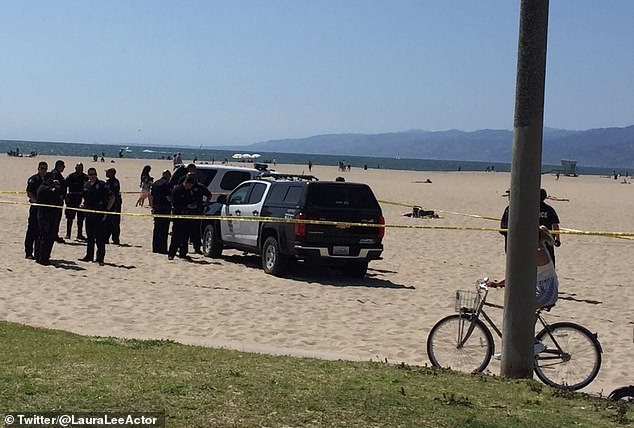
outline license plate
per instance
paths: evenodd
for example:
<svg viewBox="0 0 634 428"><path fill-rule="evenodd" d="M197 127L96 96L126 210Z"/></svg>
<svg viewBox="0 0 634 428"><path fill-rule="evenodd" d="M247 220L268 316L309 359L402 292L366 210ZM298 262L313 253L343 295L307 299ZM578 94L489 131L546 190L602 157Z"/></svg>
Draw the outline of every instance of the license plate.
<svg viewBox="0 0 634 428"><path fill-rule="evenodd" d="M349 255L349 247L347 246L333 246L333 255Z"/></svg>

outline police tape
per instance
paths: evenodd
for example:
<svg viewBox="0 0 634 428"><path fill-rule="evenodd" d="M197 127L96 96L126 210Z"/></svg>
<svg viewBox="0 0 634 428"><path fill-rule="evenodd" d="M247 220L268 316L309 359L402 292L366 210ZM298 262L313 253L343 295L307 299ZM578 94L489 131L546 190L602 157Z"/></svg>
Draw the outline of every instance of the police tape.
<svg viewBox="0 0 634 428"><path fill-rule="evenodd" d="M254 222L286 223L301 224L331 225L340 228L360 227L428 230L499 232L507 232L508 229L459 226L438 226L416 225L385 224L371 223L346 222L290 218L267 217L255 216L251 217L247 216L198 215L156 214L118 212L81 208L14 201L0 200L0 204L23 205L43 207L72 210L92 214L117 215L121 216L144 217L192 220L222 220L231 221ZM555 233L565 235L599 236L634 240L634 232L585 231L575 229L561 228Z"/></svg>

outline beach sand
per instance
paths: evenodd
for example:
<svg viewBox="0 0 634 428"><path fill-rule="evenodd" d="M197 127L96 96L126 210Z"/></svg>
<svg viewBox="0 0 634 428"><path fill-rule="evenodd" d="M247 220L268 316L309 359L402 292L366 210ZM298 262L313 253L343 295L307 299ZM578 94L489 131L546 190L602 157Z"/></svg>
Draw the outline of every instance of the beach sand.
<svg viewBox="0 0 634 428"><path fill-rule="evenodd" d="M105 266L77 261L85 254L84 244L73 240L53 246L52 266L42 266L24 258L23 244L29 210L24 194L1 193L0 200L23 204L0 203L4 235L1 250L4 261L0 291L0 319L89 335L171 339L182 343L260 352L338 359L375 360L421 365L428 364L425 341L432 326L441 318L453 312L455 289L471 289L477 277L502 278L506 261L501 237L497 232L473 230L435 230L416 227L496 228L500 222L478 216L499 218L508 202L503 196L510 183L509 173L461 172L418 172L352 168L351 172L340 173L335 166L314 166L312 173L324 181L343 175L347 181L368 182L381 202L387 224L414 227L386 229L383 260L371 262L366 279L351 279L336 271L301 265L291 270L287 279L264 274L258 257L226 249L221 259L211 259L193 254L191 263L151 253L152 221L149 208L136 207L140 171L145 164L151 165L154 178L173 164L166 160L116 159L116 163L65 157L67 175L78 161L97 167L100 179L105 179L104 169L115 166L124 192L123 213L131 213L122 219L122 246L108 245ZM633 383L634 325L631 278L634 241L597 236L562 235L562 246L556 250L561 300L547 317L548 321L573 320L598 333L604 352L600 376L584 391L607 394L616 387ZM634 186L600 176L565 177L542 176L542 185L550 194L570 201L549 201L561 217L562 227L581 230L631 232L634 221ZM1 191L24 191L27 178L36 172L38 161L46 160L51 170L56 157L17 158L2 156L0 160ZM442 218L428 219L404 217L414 204L436 212ZM309 172L303 165L276 165L278 172ZM503 302L503 291L491 291L492 301ZM499 375L499 363L492 362L488 370ZM65 219L61 219L61 235L65 235Z"/></svg>

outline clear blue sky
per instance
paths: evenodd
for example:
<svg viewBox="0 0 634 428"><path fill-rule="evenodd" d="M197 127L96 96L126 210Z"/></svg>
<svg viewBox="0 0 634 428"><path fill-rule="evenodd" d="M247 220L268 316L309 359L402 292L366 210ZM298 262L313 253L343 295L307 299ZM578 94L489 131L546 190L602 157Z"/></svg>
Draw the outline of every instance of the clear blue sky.
<svg viewBox="0 0 634 428"><path fill-rule="evenodd" d="M519 0L263 0L259 1L63 0L0 0L0 138L121 144L225 145L342 132L378 133L413 129L438 130L512 129L517 52ZM551 0L550 7L545 116L545 126L570 129L634 125L634 7L633 0Z"/></svg>

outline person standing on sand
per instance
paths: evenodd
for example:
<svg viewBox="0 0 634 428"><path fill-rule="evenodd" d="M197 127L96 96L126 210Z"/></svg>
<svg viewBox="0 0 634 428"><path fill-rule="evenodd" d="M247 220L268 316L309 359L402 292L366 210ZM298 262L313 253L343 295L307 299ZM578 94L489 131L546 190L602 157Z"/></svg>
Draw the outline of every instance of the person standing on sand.
<svg viewBox="0 0 634 428"><path fill-rule="evenodd" d="M544 202L548 195L546 191L543 187L540 191L540 214L539 221L540 225L544 226L553 232L553 242L546 244L546 246L554 266L555 264L555 257L554 246L558 247L561 245L560 236L557 232L560 229L559 224L560 220L555 210L549 205Z"/></svg>
<svg viewBox="0 0 634 428"><path fill-rule="evenodd" d="M35 259L37 256L37 247L36 242L39 235L38 221L37 216L38 207L31 205L29 211L28 224L24 244L26 259ZM27 181L26 191L29 203L33 204L38 202L37 197L37 192L43 181L43 179L48 170L48 164L43 161L38 163L38 172L30 177Z"/></svg>
<svg viewBox="0 0 634 428"><path fill-rule="evenodd" d="M153 183L149 200L150 206L152 210L152 214L169 215L171 212L171 193L169 190L169 184L171 172L165 168L160 179ZM154 217L154 223L152 245L152 252L167 255L170 218L162 217Z"/></svg>
<svg viewBox="0 0 634 428"><path fill-rule="evenodd" d="M56 242L61 243L65 243L64 239L59 236L59 226L61 221L64 202L67 189L64 176L62 174L65 169L65 164L63 160L56 160L54 169L50 172L54 175L54 180L57 180L59 182L62 193L65 196L59 200L56 205L60 206L56 214L56 227L55 238Z"/></svg>
<svg viewBox="0 0 634 428"><path fill-rule="evenodd" d="M561 246L559 235L555 232L559 230L559 218L555 210L543 201L547 198L547 193L545 189L540 189L540 205L539 224L546 227L549 230L554 231L553 244L546 244L545 248L548 250L551 260L555 266L555 257L553 245L557 247ZM509 206L507 206L504 211L500 224L500 229L508 229L508 224ZM499 233L505 237L505 253L507 248L507 232L505 231ZM506 196L510 198L510 191L506 191Z"/></svg>
<svg viewBox="0 0 634 428"><path fill-rule="evenodd" d="M44 175L43 181L37 191L37 197L38 203L50 206L39 206L37 214L38 226L39 232L36 255L36 263L43 265L50 265L50 257L54 243L56 240L59 222L58 219L59 209L55 208L64 197L60 183L54 179L56 174L49 172Z"/></svg>
<svg viewBox="0 0 634 428"><path fill-rule="evenodd" d="M168 251L168 260L173 260L178 250L180 258L188 259L187 253L188 247L189 229L188 231L189 222L186 218L182 218L187 215L187 211L191 209L195 209L196 205L191 194L191 190L196 181L195 177L187 176L183 184L177 185L173 190L171 194L172 211L174 215L181 218L174 218L172 228L172 235L170 245Z"/></svg>
<svg viewBox="0 0 634 428"><path fill-rule="evenodd" d="M106 242L107 244L111 238L113 244L120 245L120 229L122 205L122 200L119 181L116 177L116 168L110 168L106 170L107 181L106 179L106 185L114 197L115 199L114 203L110 211L111 211L117 214L108 215L108 219L106 221L107 230L106 235Z"/></svg>
<svg viewBox="0 0 634 428"><path fill-rule="evenodd" d="M143 207L145 201L149 196L153 182L153 178L150 176L151 166L146 164L143 169L140 176L140 194L135 206L139 206Z"/></svg>
<svg viewBox="0 0 634 428"><path fill-rule="evenodd" d="M88 213L86 219L87 242L86 255L79 261L93 261L94 257L95 245L97 248L96 261L103 267L106 252L105 241L107 230L105 222L107 218L107 214L102 211L110 211L116 199L104 182L98 179L96 169L89 167L88 172L89 181L85 184L83 196L84 201L82 208L98 211Z"/></svg>
<svg viewBox="0 0 634 428"><path fill-rule="evenodd" d="M77 231L76 240L84 240L86 239L83 233L83 229L85 214L83 211L77 211L74 209L68 209L68 207L73 208L77 208L81 205L82 199L83 188L89 177L83 172L84 168L83 164L80 162L75 165L75 171L67 176L65 180L67 185L66 206L65 215L67 224L66 227L66 234L65 239L70 239L73 221L77 216Z"/></svg>

